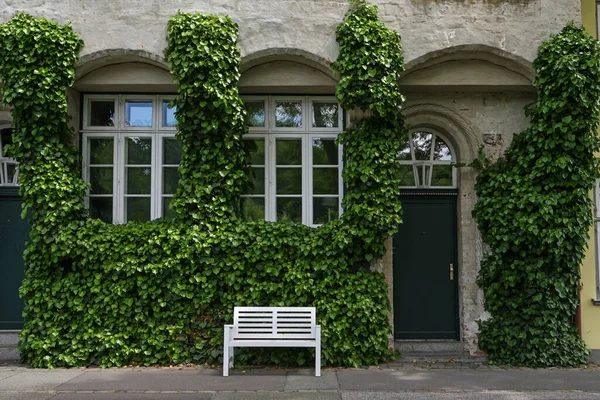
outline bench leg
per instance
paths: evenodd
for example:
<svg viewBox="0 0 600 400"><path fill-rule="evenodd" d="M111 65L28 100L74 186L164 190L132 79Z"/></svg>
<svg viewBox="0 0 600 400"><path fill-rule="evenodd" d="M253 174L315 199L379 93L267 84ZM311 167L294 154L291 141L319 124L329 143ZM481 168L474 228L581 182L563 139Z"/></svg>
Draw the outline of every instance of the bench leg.
<svg viewBox="0 0 600 400"><path fill-rule="evenodd" d="M230 347L228 346L229 342L229 330L226 326L224 332L224 337L223 368L223 376L225 377L229 375L229 351Z"/></svg>
<svg viewBox="0 0 600 400"><path fill-rule="evenodd" d="M321 375L321 331L320 326L317 326L316 334L315 355L315 376L320 377Z"/></svg>
<svg viewBox="0 0 600 400"><path fill-rule="evenodd" d="M230 357L229 368L233 368L234 366L234 351L235 347L230 347L229 353L230 351Z"/></svg>

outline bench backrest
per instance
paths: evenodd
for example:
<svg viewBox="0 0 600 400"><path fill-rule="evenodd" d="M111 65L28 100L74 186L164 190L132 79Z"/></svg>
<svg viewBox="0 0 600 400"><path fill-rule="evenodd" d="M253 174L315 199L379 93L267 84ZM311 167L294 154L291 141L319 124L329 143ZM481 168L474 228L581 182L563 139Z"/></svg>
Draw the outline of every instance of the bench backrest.
<svg viewBox="0 0 600 400"><path fill-rule="evenodd" d="M311 339L316 337L316 311L314 307L234 307L234 337L241 339Z"/></svg>

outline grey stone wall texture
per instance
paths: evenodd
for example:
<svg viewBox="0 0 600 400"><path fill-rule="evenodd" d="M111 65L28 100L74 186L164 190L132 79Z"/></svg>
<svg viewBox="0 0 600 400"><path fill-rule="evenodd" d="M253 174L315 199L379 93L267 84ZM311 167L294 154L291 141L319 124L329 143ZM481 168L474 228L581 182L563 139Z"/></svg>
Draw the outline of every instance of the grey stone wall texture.
<svg viewBox="0 0 600 400"><path fill-rule="evenodd" d="M414 126L435 129L449 138L457 154L457 161L468 163L475 158L479 145L484 145L489 155L495 159L502 153L514 135L527 127L523 107L535 99L535 89L530 85L534 74L531 65L540 43L559 31L569 21L580 22L580 2L575 0L372 0L379 8L382 21L402 35L407 71L402 82L406 90L407 104L404 111L408 122ZM78 72L79 77L101 66L120 62L119 54L138 54L150 64L164 67L162 60L168 18L179 10L231 16L240 26L239 46L246 63L260 64L261 55L299 62L327 73L328 61L336 58L338 50L334 30L341 21L349 3L345 0L0 0L0 21L7 21L18 10L64 23L70 21L74 29L86 43L81 54L83 61L107 59L106 63L83 63ZM471 215L476 199L474 190L475 172L468 167L459 170L458 222L459 302L461 340L465 353L477 353L477 320L486 317L480 292L475 283L484 248ZM393 265L390 251L375 267L384 273L391 286L393 279ZM71 90L69 97L74 121L78 121L80 94ZM121 61L133 61L125 56Z"/></svg>

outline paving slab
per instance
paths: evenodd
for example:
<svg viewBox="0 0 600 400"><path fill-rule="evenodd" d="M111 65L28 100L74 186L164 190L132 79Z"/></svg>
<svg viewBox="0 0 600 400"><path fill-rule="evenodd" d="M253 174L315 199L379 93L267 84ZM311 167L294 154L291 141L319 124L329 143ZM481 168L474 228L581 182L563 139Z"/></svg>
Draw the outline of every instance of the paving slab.
<svg viewBox="0 0 600 400"><path fill-rule="evenodd" d="M129 391L201 391L269 390L284 391L286 372L281 370L265 371L259 370L250 372L245 374L237 371L229 377L223 377L221 370L200 369L194 370L144 369L112 369L108 370L90 370L58 387L57 390L66 391L102 390Z"/></svg>
<svg viewBox="0 0 600 400"><path fill-rule="evenodd" d="M83 374L87 370L83 369L57 369L53 370L31 369L26 369L17 374L12 375L0 380L0 391L36 391L51 390L64 383Z"/></svg>
<svg viewBox="0 0 600 400"><path fill-rule="evenodd" d="M288 371L284 389L286 391L309 390L336 390L339 388L336 370L322 370L320 377L314 376L314 372L306 370L299 370L297 371Z"/></svg>
<svg viewBox="0 0 600 400"><path fill-rule="evenodd" d="M563 370L535 370L531 369L523 370L516 369L496 371L482 370L391 370L384 369L380 370L370 369L366 370L342 369L337 371L338 380L341 390L384 391L429 390L469 390L473 391L492 390L577 390L600 391L600 374L596 371L590 371L573 369Z"/></svg>
<svg viewBox="0 0 600 400"><path fill-rule="evenodd" d="M0 381L7 378L15 375L19 373L20 373L20 371L14 370L0 370Z"/></svg>
<svg viewBox="0 0 600 400"><path fill-rule="evenodd" d="M47 400L52 398L57 394L53 393L47 393L29 392L0 392L0 399L5 400Z"/></svg>
<svg viewBox="0 0 600 400"><path fill-rule="evenodd" d="M342 392L342 400L595 400L600 399L600 393L579 392L541 392L537 391L531 392L499 391L473 392L444 392L422 391L414 392Z"/></svg>
<svg viewBox="0 0 600 400"><path fill-rule="evenodd" d="M119 393L61 393L52 398L52 400L111 400L210 400L213 393L127 393L121 392Z"/></svg>
<svg viewBox="0 0 600 400"><path fill-rule="evenodd" d="M341 400L341 394L335 391L311 391L289 392L239 392L217 392L210 400L293 400Z"/></svg>

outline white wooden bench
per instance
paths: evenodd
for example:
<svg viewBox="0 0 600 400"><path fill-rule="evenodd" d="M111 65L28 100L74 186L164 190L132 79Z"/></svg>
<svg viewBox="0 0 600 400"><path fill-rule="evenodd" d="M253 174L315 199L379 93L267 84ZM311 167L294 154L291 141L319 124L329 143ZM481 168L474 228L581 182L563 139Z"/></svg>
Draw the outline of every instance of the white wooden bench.
<svg viewBox="0 0 600 400"><path fill-rule="evenodd" d="M234 347L315 347L315 376L321 376L321 326L316 324L316 311L314 307L234 307L234 325L225 325L224 338L223 376L229 376L229 368L234 366Z"/></svg>

